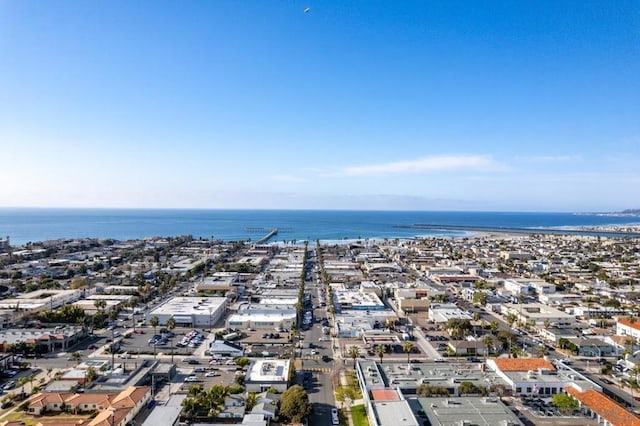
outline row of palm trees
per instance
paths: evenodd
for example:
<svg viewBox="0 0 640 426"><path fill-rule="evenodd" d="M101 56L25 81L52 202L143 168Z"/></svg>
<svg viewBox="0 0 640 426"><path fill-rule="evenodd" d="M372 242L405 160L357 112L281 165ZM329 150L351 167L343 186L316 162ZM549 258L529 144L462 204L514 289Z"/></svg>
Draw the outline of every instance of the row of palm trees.
<svg viewBox="0 0 640 426"><path fill-rule="evenodd" d="M348 348L348 356L353 359L354 365L354 370L356 367L356 360L361 354L360 349L357 345L353 345ZM403 352L407 354L407 363L410 364L410 355L415 347L413 343L409 341L404 341L402 344L402 348ZM380 362L382 363L383 358L386 353L386 345L377 345L374 349L374 353L380 358Z"/></svg>

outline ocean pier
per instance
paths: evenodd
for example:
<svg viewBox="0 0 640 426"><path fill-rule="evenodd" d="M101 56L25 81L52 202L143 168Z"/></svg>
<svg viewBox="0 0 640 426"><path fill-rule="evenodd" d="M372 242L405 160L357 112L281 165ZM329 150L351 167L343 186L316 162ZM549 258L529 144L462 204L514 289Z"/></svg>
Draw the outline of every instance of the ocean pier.
<svg viewBox="0 0 640 426"><path fill-rule="evenodd" d="M273 228L270 232L263 237L261 239L257 240L255 244L263 244L270 240L273 237L278 234L278 228Z"/></svg>

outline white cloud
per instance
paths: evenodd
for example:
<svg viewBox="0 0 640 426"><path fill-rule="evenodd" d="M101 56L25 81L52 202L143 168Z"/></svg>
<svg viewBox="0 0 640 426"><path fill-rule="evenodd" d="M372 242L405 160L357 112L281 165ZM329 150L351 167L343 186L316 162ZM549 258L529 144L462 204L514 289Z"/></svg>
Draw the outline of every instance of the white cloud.
<svg viewBox="0 0 640 426"><path fill-rule="evenodd" d="M519 160L538 162L544 162L548 163L559 162L565 162L580 161L581 157L578 155L559 155L555 156L551 155L545 156L519 156L515 159Z"/></svg>
<svg viewBox="0 0 640 426"><path fill-rule="evenodd" d="M440 156L434 156L424 157L412 160L361 166L352 166L344 169L344 174L353 176L417 173L422 173L438 171L465 170L463 171L505 171L505 167L495 162L490 156L482 155L442 155Z"/></svg>

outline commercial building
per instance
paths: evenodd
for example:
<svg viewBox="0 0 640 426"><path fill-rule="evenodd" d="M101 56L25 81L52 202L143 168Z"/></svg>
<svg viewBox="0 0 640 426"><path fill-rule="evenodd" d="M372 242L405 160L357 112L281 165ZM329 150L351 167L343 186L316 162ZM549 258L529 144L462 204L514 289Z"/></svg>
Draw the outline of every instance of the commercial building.
<svg viewBox="0 0 640 426"><path fill-rule="evenodd" d="M437 323L447 323L451 319L465 319L472 320L473 316L469 313L461 309L454 304L432 304L429 309L428 315L429 319Z"/></svg>
<svg viewBox="0 0 640 426"><path fill-rule="evenodd" d="M349 290L334 290L334 301L341 311L346 310L366 310L370 311L381 310L385 310L386 307L377 295L373 292L367 293L363 293L359 291Z"/></svg>
<svg viewBox="0 0 640 426"><path fill-rule="evenodd" d="M460 425L493 426L499 425L506 426L519 426L524 424L518 418L499 398L493 397L461 397L457 398L416 398L415 400L419 405L420 409L426 416L428 420L428 424L435 425Z"/></svg>
<svg viewBox="0 0 640 426"><path fill-rule="evenodd" d="M288 386L291 363L289 359L262 359L253 361L249 366L245 378L245 382L246 390L250 392L262 392L272 387L276 389L280 392L284 392Z"/></svg>
<svg viewBox="0 0 640 426"><path fill-rule="evenodd" d="M573 327L576 323L575 318L570 315L552 307L539 303L529 303L525 304L507 304L501 305L501 312L505 315L514 314L518 322L535 326L544 326L547 321L553 326L558 327Z"/></svg>
<svg viewBox="0 0 640 426"><path fill-rule="evenodd" d="M245 329L249 328L260 329L270 329L272 330L277 328L290 329L296 320L296 314L295 310L283 310L280 312L260 312L260 310L252 310L234 314L229 316L226 321L226 325L228 328L239 329Z"/></svg>
<svg viewBox="0 0 640 426"><path fill-rule="evenodd" d="M601 392L602 388L574 370L560 364L555 365L542 358L499 358L487 360L487 366L508 384L514 395L541 396L549 396L564 392L564 388L571 385L582 391L588 389L595 389Z"/></svg>
<svg viewBox="0 0 640 426"><path fill-rule="evenodd" d="M18 309L22 312L29 313L36 313L49 310L53 310L65 305L79 300L84 294L82 290L37 290L35 291L23 294L17 297L0 301L0 309Z"/></svg>
<svg viewBox="0 0 640 426"><path fill-rule="evenodd" d="M80 340L86 335L86 331L81 327L68 326L66 327L58 327L54 329L28 329L6 330L0 331L0 351L6 351L7 346L20 344L33 345L37 353L43 353L58 350L65 350L72 346Z"/></svg>
<svg viewBox="0 0 640 426"><path fill-rule="evenodd" d="M223 318L226 311L227 303L227 298L223 297L176 297L169 300L163 304L158 306L151 311L145 314L145 321L148 323L153 316L157 316L159 320L159 325L166 325L167 320L173 317L177 325L205 328L214 325Z"/></svg>

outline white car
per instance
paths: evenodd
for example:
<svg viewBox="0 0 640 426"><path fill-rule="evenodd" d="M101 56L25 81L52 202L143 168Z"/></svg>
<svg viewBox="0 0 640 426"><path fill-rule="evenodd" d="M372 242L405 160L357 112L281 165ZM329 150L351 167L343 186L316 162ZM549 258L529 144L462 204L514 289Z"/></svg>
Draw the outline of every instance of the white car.
<svg viewBox="0 0 640 426"><path fill-rule="evenodd" d="M210 371L205 374L205 377L213 377L220 376L220 374L219 373L214 371Z"/></svg>
<svg viewBox="0 0 640 426"><path fill-rule="evenodd" d="M339 425L340 423L338 414L338 410L336 408L332 408L331 410L332 424L335 425Z"/></svg>
<svg viewBox="0 0 640 426"><path fill-rule="evenodd" d="M184 379L184 382L198 382L199 380L200 379L196 376L189 376Z"/></svg>

